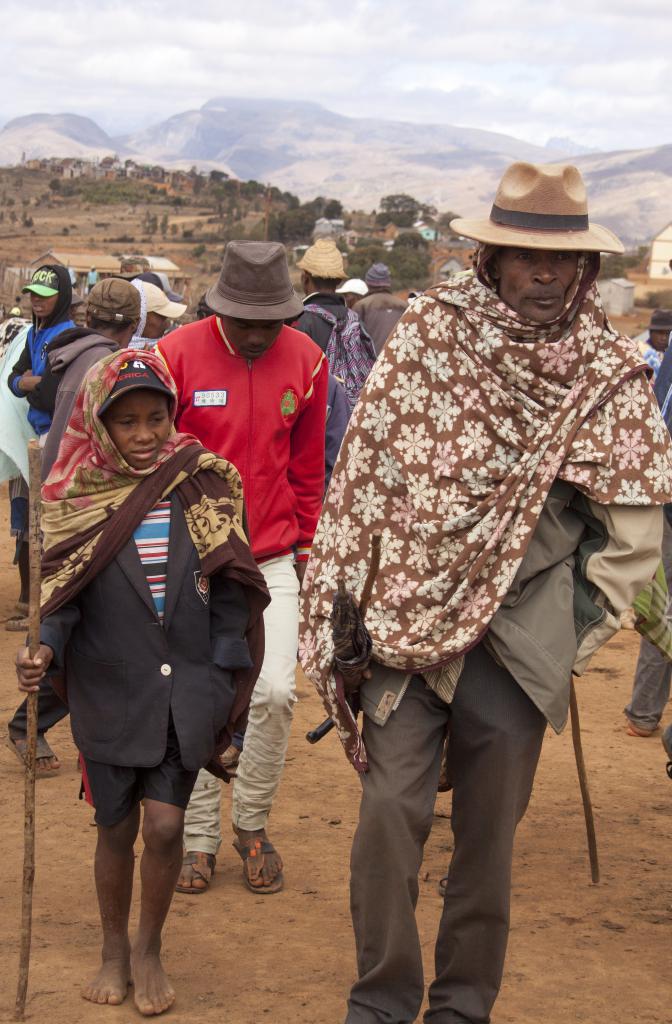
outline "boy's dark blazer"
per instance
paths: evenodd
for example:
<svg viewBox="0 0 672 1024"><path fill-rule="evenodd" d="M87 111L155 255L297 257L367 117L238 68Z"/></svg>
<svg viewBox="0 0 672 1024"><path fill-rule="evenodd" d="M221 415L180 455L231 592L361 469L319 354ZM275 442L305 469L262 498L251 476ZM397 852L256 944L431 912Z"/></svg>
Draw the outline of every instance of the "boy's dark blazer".
<svg viewBox="0 0 672 1024"><path fill-rule="evenodd" d="M192 771L205 765L213 755L217 736L226 726L234 697L233 669L251 667L252 663L244 635L248 621L248 605L241 585L216 575L211 580L202 580L199 561L178 498L172 495L164 623L160 623L135 543L132 537L114 560L70 603L43 620L40 640L54 649L54 668L64 669L75 744L85 757L108 764L131 766L156 766L165 754L169 715L172 711L184 767Z"/></svg>

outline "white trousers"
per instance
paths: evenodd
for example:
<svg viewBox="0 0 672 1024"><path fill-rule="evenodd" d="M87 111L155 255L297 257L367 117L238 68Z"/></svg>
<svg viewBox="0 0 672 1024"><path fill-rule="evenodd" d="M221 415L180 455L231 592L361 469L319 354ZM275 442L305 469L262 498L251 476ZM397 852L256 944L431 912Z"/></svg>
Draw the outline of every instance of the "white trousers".
<svg viewBox="0 0 672 1024"><path fill-rule="evenodd" d="M232 821L237 828L250 831L265 828L284 766L295 701L295 678L298 642L298 605L299 585L291 556L283 556L260 565L272 599L264 613L265 655L261 671L252 695L244 745L233 786ZM221 842L221 786L219 780L203 769L199 774L185 817L184 842L186 850L216 854Z"/></svg>

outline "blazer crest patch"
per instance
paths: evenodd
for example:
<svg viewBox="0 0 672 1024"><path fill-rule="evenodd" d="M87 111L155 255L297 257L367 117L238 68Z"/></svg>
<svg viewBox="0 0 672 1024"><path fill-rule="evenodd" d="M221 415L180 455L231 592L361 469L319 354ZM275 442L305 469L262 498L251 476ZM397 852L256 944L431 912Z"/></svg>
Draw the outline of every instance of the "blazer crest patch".
<svg viewBox="0 0 672 1024"><path fill-rule="evenodd" d="M196 570L194 573L194 577L195 587L197 594L201 599L205 605L208 605L210 596L210 585L209 578L203 575L201 570Z"/></svg>

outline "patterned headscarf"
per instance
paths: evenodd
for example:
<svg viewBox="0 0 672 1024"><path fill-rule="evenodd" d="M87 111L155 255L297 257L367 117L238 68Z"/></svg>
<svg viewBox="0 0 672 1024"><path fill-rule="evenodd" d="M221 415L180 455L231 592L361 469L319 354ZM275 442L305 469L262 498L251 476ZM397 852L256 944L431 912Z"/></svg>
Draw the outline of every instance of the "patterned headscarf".
<svg viewBox="0 0 672 1024"><path fill-rule="evenodd" d="M521 317L500 299L486 276L491 252L480 251L477 269L435 287L413 301L386 344L364 388L341 447L314 542L303 588L301 662L336 720L343 741L355 765L366 766L355 723L332 672L331 605L339 574L353 594L360 594L368 565L371 532L382 530L381 566L366 617L375 661L409 672L450 664L478 642L512 584L555 478L564 479L598 503L647 506L665 504L672 493L672 462L669 436L654 400L645 368L632 342L615 331L608 322L594 283L596 260L582 255L562 313L552 324L538 325Z"/></svg>
<svg viewBox="0 0 672 1024"><path fill-rule="evenodd" d="M99 504L103 495L108 502L116 500L119 492L125 492L151 473L181 448L198 443L194 436L176 433L173 429L155 464L145 469L134 469L125 461L112 441L98 412L116 383L121 369L138 354L132 350L119 350L104 358L90 368L83 380L66 429L60 444L57 458L42 488L43 501L47 503L67 499L75 511L93 503ZM174 420L177 402L175 385L163 361L153 353L143 353L142 359L172 393L174 399L170 404L171 425Z"/></svg>

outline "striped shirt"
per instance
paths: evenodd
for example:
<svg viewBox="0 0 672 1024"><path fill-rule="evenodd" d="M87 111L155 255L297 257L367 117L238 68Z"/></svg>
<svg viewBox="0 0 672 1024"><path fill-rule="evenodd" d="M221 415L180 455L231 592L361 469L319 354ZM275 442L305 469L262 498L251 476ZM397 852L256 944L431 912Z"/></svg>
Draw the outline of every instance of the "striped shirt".
<svg viewBox="0 0 672 1024"><path fill-rule="evenodd" d="M134 532L134 539L147 580L159 620L163 622L165 602L171 507L170 498L159 502L145 517Z"/></svg>

